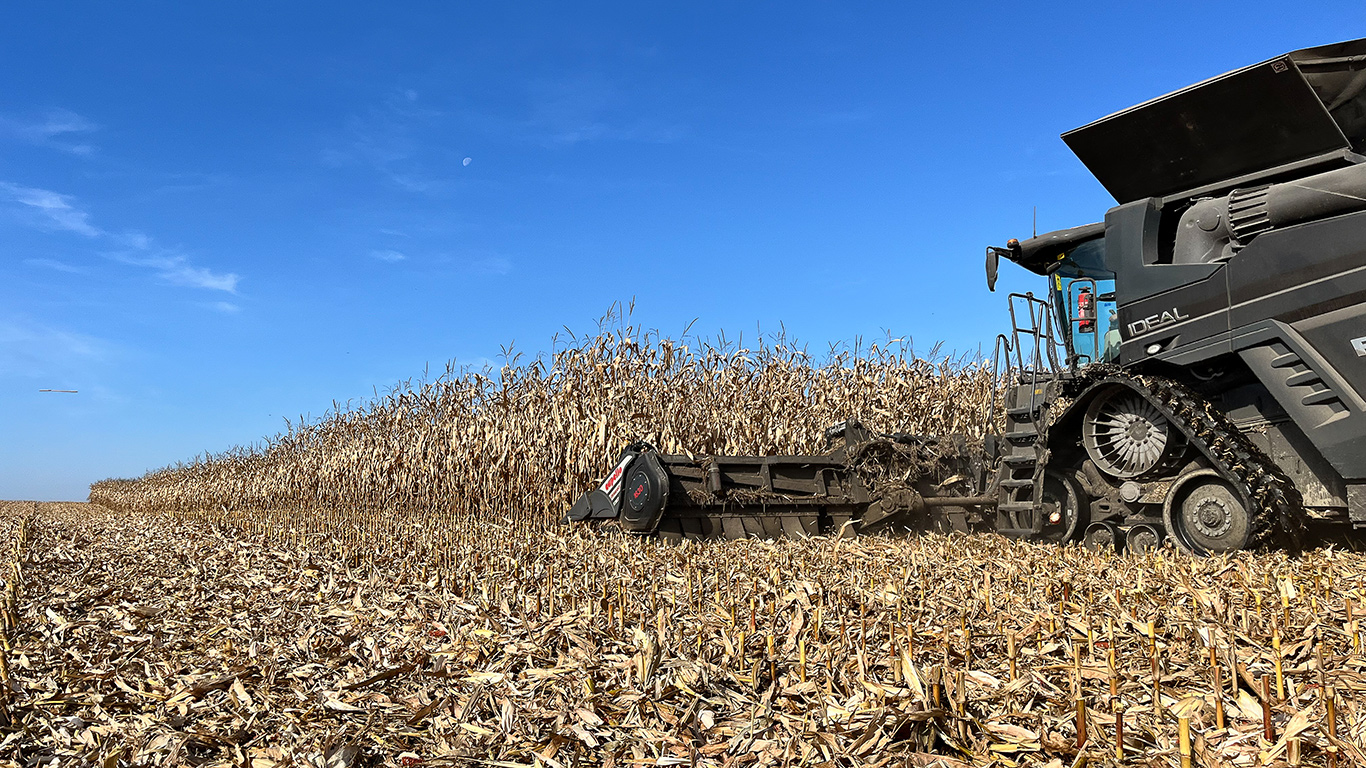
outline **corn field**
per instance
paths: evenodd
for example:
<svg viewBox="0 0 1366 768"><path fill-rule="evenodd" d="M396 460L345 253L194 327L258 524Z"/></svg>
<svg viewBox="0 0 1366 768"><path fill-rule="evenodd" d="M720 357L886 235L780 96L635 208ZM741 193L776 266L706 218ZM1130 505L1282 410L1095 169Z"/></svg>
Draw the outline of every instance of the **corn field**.
<svg viewBox="0 0 1366 768"><path fill-rule="evenodd" d="M855 416L874 429L930 434L982 432L991 394L990 375L982 366L917 358L907 344L894 340L864 348L834 348L820 361L779 337L748 348L732 343L680 343L625 326L574 343L527 365L506 364L497 375L451 371L433 381L403 386L361 408L336 410L318 421L300 423L257 448L237 449L156 471L134 480L108 480L92 485L90 500L118 510L188 512L300 529L310 534L358 524L366 539L408 540L415 531L424 547L432 536L455 535L477 521L543 528L553 523L597 479L630 440L645 439L668 453L818 452L826 427Z"/></svg>

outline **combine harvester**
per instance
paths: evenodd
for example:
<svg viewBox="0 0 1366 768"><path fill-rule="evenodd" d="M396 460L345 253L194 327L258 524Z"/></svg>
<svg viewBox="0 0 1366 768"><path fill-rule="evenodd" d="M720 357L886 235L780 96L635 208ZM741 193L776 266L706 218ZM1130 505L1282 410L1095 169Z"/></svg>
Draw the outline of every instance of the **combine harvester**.
<svg viewBox="0 0 1366 768"><path fill-rule="evenodd" d="M1003 375L1005 431L975 443L955 434L929 438L871 433L852 421L829 429L830 452L811 456L667 456L640 442L627 447L605 481L573 506L570 521L617 519L625 530L668 538L771 537L898 530L995 531L1008 537L1146 552L1169 540L1195 555L1299 544L1305 531L1321 527L1366 528L1366 159L1366 51L1365 39L1293 52L1177 91L1066 133L1061 137L1119 203L1100 222L987 249L987 284L993 290L1001 256L1047 279L1045 292L1009 295L1011 331L996 338L992 373ZM988 425L1001 416L994 402Z"/></svg>

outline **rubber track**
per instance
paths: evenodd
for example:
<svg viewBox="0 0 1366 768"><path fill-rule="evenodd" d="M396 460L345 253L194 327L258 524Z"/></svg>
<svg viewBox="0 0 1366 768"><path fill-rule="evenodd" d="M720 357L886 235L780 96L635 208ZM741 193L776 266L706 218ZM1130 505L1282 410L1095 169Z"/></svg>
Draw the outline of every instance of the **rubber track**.
<svg viewBox="0 0 1366 768"><path fill-rule="evenodd" d="M1277 546L1296 549L1300 546L1304 525L1301 494L1287 475L1221 412L1207 400L1183 385L1161 377L1126 374L1107 366L1081 379L1073 380L1068 388L1080 394L1079 385L1086 388L1109 381L1130 386L1141 392L1157 405L1186 433L1188 440L1216 464L1216 469L1236 483L1243 496L1254 502L1250 548L1259 549Z"/></svg>

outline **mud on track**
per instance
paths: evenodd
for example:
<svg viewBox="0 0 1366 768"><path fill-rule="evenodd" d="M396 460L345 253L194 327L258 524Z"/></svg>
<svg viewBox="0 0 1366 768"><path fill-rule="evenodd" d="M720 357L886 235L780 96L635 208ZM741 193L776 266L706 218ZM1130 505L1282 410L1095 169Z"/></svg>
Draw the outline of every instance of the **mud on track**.
<svg viewBox="0 0 1366 768"><path fill-rule="evenodd" d="M1322 550L1297 559L1274 553L1198 561L1171 554L1140 561L1013 543L992 536L690 544L680 547L579 530L552 535L489 529L448 555L452 565L438 572L424 556L377 555L332 541L269 539L160 515L142 517L76 504L0 503L0 559L15 615L6 617L0 765L399 765L928 765L937 754L948 764L1072 764L1078 755L1077 699L1087 706L1085 755L1096 765L1114 761L1114 709L1122 706L1128 764L1179 765L1179 717L1188 718L1197 765L1285 763L1295 751L1305 765L1325 765L1334 746L1341 765L1361 764L1366 736L1366 665L1357 618L1366 608L1366 556ZM1273 741L1263 742L1261 678L1270 680ZM1335 723L1330 738L1324 691L1331 688Z"/></svg>

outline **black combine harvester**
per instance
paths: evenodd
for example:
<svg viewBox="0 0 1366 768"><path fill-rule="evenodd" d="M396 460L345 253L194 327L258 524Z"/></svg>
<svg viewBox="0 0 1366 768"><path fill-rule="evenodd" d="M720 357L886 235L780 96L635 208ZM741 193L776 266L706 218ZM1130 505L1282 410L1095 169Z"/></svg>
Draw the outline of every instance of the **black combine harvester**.
<svg viewBox="0 0 1366 768"><path fill-rule="evenodd" d="M963 436L877 435L850 421L829 430L830 452L811 456L686 456L661 454L646 444L629 445L606 480L572 507L570 521L615 519L628 531L671 538L768 537L903 530L993 531L1016 538L1143 552L1169 541L1195 554L1300 544L1307 530L1366 528L1366 44L1365 39L1293 52L1162 96L1064 134L1062 138L1118 202L1102 222L1050 233L987 250L987 283L993 291L1000 257L1046 278L1047 292L1009 295L1011 330L996 338L992 372L1006 393L987 423L1004 416L1005 431L970 444Z"/></svg>

